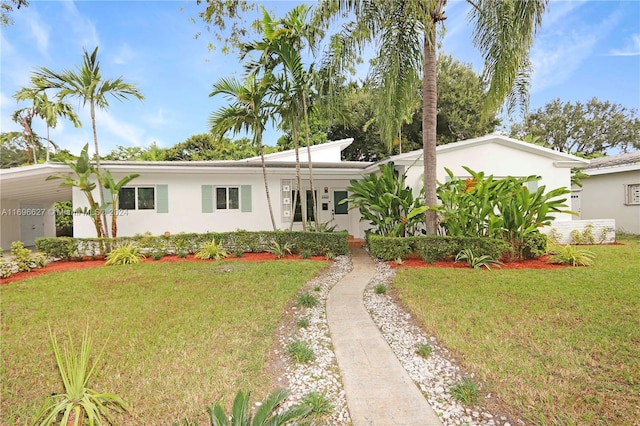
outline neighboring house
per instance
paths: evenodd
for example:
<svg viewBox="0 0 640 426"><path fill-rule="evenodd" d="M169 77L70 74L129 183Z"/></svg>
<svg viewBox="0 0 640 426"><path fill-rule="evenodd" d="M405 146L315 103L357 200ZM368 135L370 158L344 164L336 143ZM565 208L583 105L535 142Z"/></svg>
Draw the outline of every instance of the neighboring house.
<svg viewBox="0 0 640 426"><path fill-rule="evenodd" d="M583 172L590 176L581 180L583 188L573 188L579 201L580 219L590 220L595 219L615 219L617 231L622 231L631 233L640 234L640 151L616 156L593 159L587 167L583 168Z"/></svg>
<svg viewBox="0 0 640 426"><path fill-rule="evenodd" d="M157 235L164 233L248 230L272 230L265 193L260 157L253 157L245 160L192 162L150 162L104 161L100 164L111 171L116 180L130 173L140 173L121 193L118 209L118 235L127 236L147 232ZM588 164L586 160L502 136L491 135L438 147L438 180L445 181L444 167L451 169L458 177L468 177L462 165L497 177L539 175L543 178L539 183L551 189L563 186L570 187L570 168ZM72 199L75 208L88 206L84 195L77 189L61 188L59 180L45 182L46 176L69 169L60 164L44 164L0 171L0 184L2 220L0 230L2 247L8 248L11 241L22 240L28 245L37 237L55 235L52 202ZM350 181L379 170L379 163L340 161L341 151L352 143L352 138L311 147L314 187L318 203L318 220L362 238L367 224L361 223L359 211L339 202L346 197ZM269 188L277 229L288 229L292 219L295 229L301 229L302 208L312 219L310 184L306 148L301 148L300 153L302 177L302 203L293 208L293 192L296 186L295 156L293 150L266 155ZM417 194L422 186L422 166L421 150L391 157L383 162L394 161L397 167L407 172L409 182ZM85 215L74 215L74 237L92 237L96 234L91 220ZM37 214L13 214L28 209Z"/></svg>

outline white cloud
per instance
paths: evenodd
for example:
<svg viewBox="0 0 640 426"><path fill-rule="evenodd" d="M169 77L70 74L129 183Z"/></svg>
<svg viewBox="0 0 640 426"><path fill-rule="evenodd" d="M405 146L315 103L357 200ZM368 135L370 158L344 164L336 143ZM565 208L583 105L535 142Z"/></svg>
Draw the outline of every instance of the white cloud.
<svg viewBox="0 0 640 426"><path fill-rule="evenodd" d="M104 147L111 147L109 150L116 145L127 145L121 142L125 141L134 146L144 146L144 130L132 124L124 122L122 119L117 119L108 112L100 110L96 111L96 125L113 136L116 136L119 140L109 139L109 135L107 135L103 132L98 135L99 141L107 139L109 141L104 143Z"/></svg>
<svg viewBox="0 0 640 426"><path fill-rule="evenodd" d="M94 47L100 45L98 33L94 23L88 18L80 13L73 0L62 1L65 9L65 19L69 32L81 47L85 48L89 51L92 51Z"/></svg>
<svg viewBox="0 0 640 426"><path fill-rule="evenodd" d="M550 87L556 86L568 81L578 68L586 61L593 56L593 52L598 42L606 38L614 28L620 17L618 13L614 12L602 21L589 25L574 19L567 19L562 21L563 25L559 25L560 20L553 26L549 27L537 38L531 53L531 60L534 71L532 76L531 93L535 93ZM567 16L568 10L562 11Z"/></svg>
<svg viewBox="0 0 640 426"><path fill-rule="evenodd" d="M640 56L640 34L634 34L623 49L614 49L609 52L609 55L614 56Z"/></svg>
<svg viewBox="0 0 640 426"><path fill-rule="evenodd" d="M123 65L128 63L132 59L136 56L133 50L126 44L124 44L113 58L112 61L114 64Z"/></svg>
<svg viewBox="0 0 640 426"><path fill-rule="evenodd" d="M148 124L155 127L161 126L167 124L168 120L165 113L164 108L159 107L155 113L156 114L148 114L144 115L143 120Z"/></svg>
<svg viewBox="0 0 640 426"><path fill-rule="evenodd" d="M28 14L28 23L31 33L32 38L35 40L37 50L45 57L49 58L49 45L50 27L42 22L38 13Z"/></svg>

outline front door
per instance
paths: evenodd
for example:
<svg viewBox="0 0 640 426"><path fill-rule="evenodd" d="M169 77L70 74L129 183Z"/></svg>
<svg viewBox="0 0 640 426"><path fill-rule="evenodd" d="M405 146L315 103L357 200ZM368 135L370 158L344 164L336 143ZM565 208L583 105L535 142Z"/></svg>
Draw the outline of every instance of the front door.
<svg viewBox="0 0 640 426"><path fill-rule="evenodd" d="M320 223L325 224L328 228L335 227L336 231L349 230L349 219L348 204L340 202L348 196L347 190L343 188L328 188L322 188L321 193L317 200Z"/></svg>

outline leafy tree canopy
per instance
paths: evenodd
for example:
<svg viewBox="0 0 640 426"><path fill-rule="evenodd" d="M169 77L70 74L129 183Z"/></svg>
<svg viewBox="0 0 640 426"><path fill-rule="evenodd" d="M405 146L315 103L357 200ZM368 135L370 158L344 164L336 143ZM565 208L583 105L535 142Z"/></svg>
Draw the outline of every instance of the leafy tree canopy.
<svg viewBox="0 0 640 426"><path fill-rule="evenodd" d="M563 102L559 99L555 99L543 107L525 116L524 121L513 125L510 130L511 136L522 139L527 135L533 140L546 147L568 153L591 157L605 154L611 150L618 150L624 152L635 149L640 149L640 118L636 115L636 111L617 104L592 98L587 103L575 102Z"/></svg>
<svg viewBox="0 0 640 426"><path fill-rule="evenodd" d="M11 16L14 7L14 5L16 9L20 9L20 7L28 7L28 1L24 0L12 0L6 1L4 0L0 2L0 26L7 26L13 24L13 20Z"/></svg>

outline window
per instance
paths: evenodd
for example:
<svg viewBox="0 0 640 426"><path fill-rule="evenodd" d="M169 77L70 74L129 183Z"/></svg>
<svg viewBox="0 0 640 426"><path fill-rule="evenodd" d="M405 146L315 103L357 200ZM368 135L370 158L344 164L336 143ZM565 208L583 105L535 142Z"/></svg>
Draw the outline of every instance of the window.
<svg viewBox="0 0 640 426"><path fill-rule="evenodd" d="M625 204L630 205L640 205L640 184L632 184L628 185L625 185Z"/></svg>
<svg viewBox="0 0 640 426"><path fill-rule="evenodd" d="M239 187L216 187L216 209L221 210L238 210L240 207Z"/></svg>
<svg viewBox="0 0 640 426"><path fill-rule="evenodd" d="M307 221L315 221L315 216L313 206L313 199L311 191L307 189L306 194L306 207ZM302 222L302 213L300 199L300 194L298 194L298 198L296 200L294 215L294 222ZM292 201L295 197L295 191L292 191Z"/></svg>
<svg viewBox="0 0 640 426"><path fill-rule="evenodd" d="M344 215L348 214L349 207L347 202L341 204L341 201L347 199L348 195L347 191L334 191L334 213L337 215Z"/></svg>
<svg viewBox="0 0 640 426"><path fill-rule="evenodd" d="M120 189L118 199L118 208L122 210L155 210L155 187L126 187Z"/></svg>

